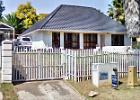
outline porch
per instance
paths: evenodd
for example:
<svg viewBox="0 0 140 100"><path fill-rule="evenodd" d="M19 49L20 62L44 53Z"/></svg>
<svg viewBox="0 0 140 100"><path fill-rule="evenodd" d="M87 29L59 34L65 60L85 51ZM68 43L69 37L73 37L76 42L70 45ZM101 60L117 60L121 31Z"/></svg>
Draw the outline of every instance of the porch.
<svg viewBox="0 0 140 100"><path fill-rule="evenodd" d="M56 48L62 47L66 49L93 49L97 47L110 46L129 46L131 42L130 43L130 39L126 36L128 35L121 34L117 34L103 33L82 33L66 32L49 32L50 36L49 34L51 40L49 41L51 41L51 45L47 44L51 47Z"/></svg>

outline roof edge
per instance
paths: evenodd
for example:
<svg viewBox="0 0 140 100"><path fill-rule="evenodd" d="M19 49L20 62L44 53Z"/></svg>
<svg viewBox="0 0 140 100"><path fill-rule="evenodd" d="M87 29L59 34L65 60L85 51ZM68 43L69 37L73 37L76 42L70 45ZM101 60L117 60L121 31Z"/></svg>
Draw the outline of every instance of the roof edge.
<svg viewBox="0 0 140 100"><path fill-rule="evenodd" d="M0 24L2 24L12 29L13 29L15 28L7 24L0 21Z"/></svg>
<svg viewBox="0 0 140 100"><path fill-rule="evenodd" d="M107 32L93 31L86 31L72 30L64 30L50 29L37 29L35 30L30 32L26 34L21 35L23 34L19 35L22 36L24 36L32 34L35 32L42 31L46 31L59 32L67 32L80 33L92 33L105 34L127 34L127 32Z"/></svg>

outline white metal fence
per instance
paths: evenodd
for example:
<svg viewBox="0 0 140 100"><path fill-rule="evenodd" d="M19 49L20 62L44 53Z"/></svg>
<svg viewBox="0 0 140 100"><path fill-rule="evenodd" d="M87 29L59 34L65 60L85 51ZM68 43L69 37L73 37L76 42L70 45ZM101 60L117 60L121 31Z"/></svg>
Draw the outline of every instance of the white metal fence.
<svg viewBox="0 0 140 100"><path fill-rule="evenodd" d="M76 62L75 60L76 65L76 69L74 66L73 69L75 68L74 72L75 71L77 71L73 73L76 73L72 75L75 75L77 77L77 81L81 81L86 79L90 79L91 77L91 69L92 63L104 63L117 62L118 64L118 71L120 78L123 78L127 76L128 68L128 66L136 66L137 68L137 76L140 77L140 51L138 50L134 52L124 52L120 53L114 52L107 52L101 51L95 52L91 49L92 50L79 50L73 51L71 52L75 52L76 58Z"/></svg>
<svg viewBox="0 0 140 100"><path fill-rule="evenodd" d="M140 51L138 50L137 50L134 52L124 52L120 53L114 52L107 52L99 51L95 52L94 49L79 50L63 49L41 49L39 50L17 50L13 52L13 81L22 81L35 80L54 79L66 78L72 80L79 81L91 79L91 67L92 63L103 63L116 62L119 64L118 68L119 76L122 78L127 76L128 68L128 66L133 65L137 67L137 76L140 77L140 73L139 75L140 69L140 61L139 63L140 57Z"/></svg>
<svg viewBox="0 0 140 100"><path fill-rule="evenodd" d="M64 72L63 68L64 64L62 63L61 56L61 49L43 49L39 50L18 50L13 52L13 81L26 81L35 80L52 79L58 79L63 78L63 74Z"/></svg>

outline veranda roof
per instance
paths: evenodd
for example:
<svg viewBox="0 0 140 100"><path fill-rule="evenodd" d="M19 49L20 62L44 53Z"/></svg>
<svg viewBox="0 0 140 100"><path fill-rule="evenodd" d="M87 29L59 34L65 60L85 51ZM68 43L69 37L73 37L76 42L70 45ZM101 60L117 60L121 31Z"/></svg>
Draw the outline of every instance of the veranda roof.
<svg viewBox="0 0 140 100"><path fill-rule="evenodd" d="M4 34L9 33L13 36L14 39L14 28L2 22L0 22L0 34Z"/></svg>

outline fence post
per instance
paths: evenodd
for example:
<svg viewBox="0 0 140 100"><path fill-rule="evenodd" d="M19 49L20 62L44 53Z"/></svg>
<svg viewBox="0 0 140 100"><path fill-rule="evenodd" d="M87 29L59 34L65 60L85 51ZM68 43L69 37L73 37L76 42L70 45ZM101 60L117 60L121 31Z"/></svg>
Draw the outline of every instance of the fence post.
<svg viewBox="0 0 140 100"><path fill-rule="evenodd" d="M12 41L8 40L4 40L3 42L2 40L2 83L12 83Z"/></svg>
<svg viewBox="0 0 140 100"><path fill-rule="evenodd" d="M65 58L66 54L65 52L66 52L63 47L60 47L60 52L61 50L60 55L61 53L61 59L60 63L62 67L62 73L60 74L64 75L60 77L64 77L62 78L65 79L67 78L66 65L66 56Z"/></svg>
<svg viewBox="0 0 140 100"><path fill-rule="evenodd" d="M61 53L60 51L61 57L61 63L60 63L62 66L65 62L65 57L64 59L65 55L64 57L65 53L64 48L62 47L60 47L60 49Z"/></svg>
<svg viewBox="0 0 140 100"><path fill-rule="evenodd" d="M76 51L74 51L74 81L77 81L77 71L76 68L77 70L76 66L77 68L76 64L77 65L76 61L77 57L76 55Z"/></svg>

